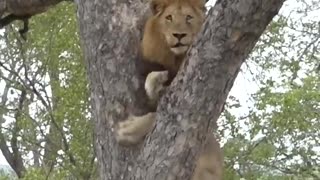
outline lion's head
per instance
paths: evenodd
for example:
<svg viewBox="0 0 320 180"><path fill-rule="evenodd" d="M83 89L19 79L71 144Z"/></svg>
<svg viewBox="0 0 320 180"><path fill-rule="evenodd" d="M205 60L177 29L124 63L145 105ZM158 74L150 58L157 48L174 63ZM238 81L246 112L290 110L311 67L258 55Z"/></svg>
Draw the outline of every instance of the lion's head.
<svg viewBox="0 0 320 180"><path fill-rule="evenodd" d="M200 30L205 17L205 0L153 0L151 3L151 8L154 15L158 20L158 26L159 30L163 35L166 42L171 51L176 55L180 55L184 54L192 43L195 37Z"/></svg>

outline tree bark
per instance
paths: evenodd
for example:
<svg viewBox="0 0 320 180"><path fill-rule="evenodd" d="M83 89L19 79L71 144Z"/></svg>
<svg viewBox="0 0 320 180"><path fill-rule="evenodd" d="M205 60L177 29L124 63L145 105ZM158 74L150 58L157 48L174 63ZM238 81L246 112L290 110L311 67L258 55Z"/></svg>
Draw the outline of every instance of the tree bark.
<svg viewBox="0 0 320 180"><path fill-rule="evenodd" d="M253 0L234 0L224 1L218 0L215 6L209 12L201 34L189 52L185 63L165 95L161 100L157 110L157 124L151 135L146 138L144 145L128 148L121 147L116 143L113 128L118 121L125 119L131 112L138 116L148 111L144 105L146 98L142 92L143 84L143 79L137 75L136 60L138 52L142 24L147 7L143 2L137 1L132 2L126 1L110 1L98 0L94 1L78 0L78 15L88 74L90 85L92 110L95 121L95 143L99 165L101 179L112 180L116 179L157 180L181 180L190 179L195 163L195 159L210 129L215 129L217 120L223 108L224 103L242 64L252 49L267 25L278 12L284 1L280 0L259 1Z"/></svg>
<svg viewBox="0 0 320 180"><path fill-rule="evenodd" d="M29 1L21 0L0 0L0 17L1 17L3 13L7 12L8 13L13 13L26 15L25 12L35 12L31 14L28 15L32 15L46 11L50 6L53 6L63 1L70 1L68 0L45 0L47 1L39 0L27 0Z"/></svg>

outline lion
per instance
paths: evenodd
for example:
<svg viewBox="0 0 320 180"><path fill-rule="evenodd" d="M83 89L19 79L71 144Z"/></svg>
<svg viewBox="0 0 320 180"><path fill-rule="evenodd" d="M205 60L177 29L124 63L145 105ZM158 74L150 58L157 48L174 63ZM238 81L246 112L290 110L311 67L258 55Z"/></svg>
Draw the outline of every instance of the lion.
<svg viewBox="0 0 320 180"><path fill-rule="evenodd" d="M189 47L192 44L195 37L200 30L205 17L205 0L151 0L150 5L152 14L146 21L144 28L143 36L140 49L141 51L142 58L137 61L141 61L138 68L140 73L144 76L146 76L145 83L145 90L151 105L157 106L157 101L160 97L165 85L169 85L177 73ZM149 113L144 116L129 116L128 122L124 121L119 124L119 133L126 129L121 126L130 127L128 124L137 119L137 123L142 119L150 119L144 117L151 117L152 113ZM139 138L134 138L131 140L135 140L140 141L141 135L138 135ZM136 144L136 141L126 142L129 143ZM130 133L131 135L137 133ZM119 141L121 142L121 135Z"/></svg>
<svg viewBox="0 0 320 180"><path fill-rule="evenodd" d="M167 84L170 84L178 71L183 61L187 51L196 36L200 30L205 18L205 0L153 0L151 3L151 10L153 15L149 17L145 25L143 37L141 45L142 61L148 63L162 66L163 70L169 70L169 78ZM152 67L143 70L147 73L157 70Z"/></svg>
<svg viewBox="0 0 320 180"><path fill-rule="evenodd" d="M145 24L141 46L140 72L144 76L146 76L145 85L145 89L150 105L156 107L159 99L164 91L166 86L170 85L179 70L188 50L201 28L205 18L205 0L151 0L150 6L152 14L147 20ZM131 115L124 121L118 123L116 130L116 140L122 145L134 145L142 141L144 138L155 126L156 112L150 112L142 116L137 116ZM198 158L192 180L222 180L222 156L218 142L209 135L206 145Z"/></svg>

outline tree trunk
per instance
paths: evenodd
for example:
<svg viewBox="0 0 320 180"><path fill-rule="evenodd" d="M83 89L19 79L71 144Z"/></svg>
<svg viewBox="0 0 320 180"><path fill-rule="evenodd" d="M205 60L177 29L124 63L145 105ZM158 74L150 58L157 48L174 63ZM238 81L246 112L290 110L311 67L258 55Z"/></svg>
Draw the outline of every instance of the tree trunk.
<svg viewBox="0 0 320 180"><path fill-rule="evenodd" d="M100 178L108 180L121 179L152 180L181 180L190 179L192 171L195 165L194 161L210 129L216 128L216 122L223 108L224 103L242 64L254 46L260 36L268 24L277 13L285 0L270 0L266 1L246 0L234 0L224 1L218 0L214 8L209 11L208 16L201 34L190 51L186 62L159 104L157 112L157 124L151 135L146 138L144 144L135 147L127 148L121 147L116 143L113 128L116 123L126 118L130 112L140 116L149 110L144 105L146 99L142 90L144 81L137 75L135 61L138 56L139 42L141 38L141 30L145 13L148 6L141 1L110 1L98 0L94 1L78 0L78 15L88 74L90 84L92 109L95 123L96 148L100 171Z"/></svg>
<svg viewBox="0 0 320 180"><path fill-rule="evenodd" d="M3 155L11 167L19 178L23 177L26 170L25 166L24 165L21 153L18 148L19 143L18 142L18 136L20 129L18 121L20 120L21 112L23 108L24 103L26 99L26 90L22 88L21 93L18 103L17 102L18 107L15 109L17 110L14 116L15 122L14 120L13 127L11 133L11 137L10 142L11 143L7 142L6 136L7 136L3 130L2 126L5 121L3 113L0 113L0 149ZM8 100L8 94L11 87L9 82L5 82L5 85L1 96L1 100L0 107L4 107ZM10 79L14 77L14 73L10 72L9 76L8 74L8 79ZM14 63L11 68L14 69L16 68L16 63ZM3 68L3 65L0 61L0 64Z"/></svg>

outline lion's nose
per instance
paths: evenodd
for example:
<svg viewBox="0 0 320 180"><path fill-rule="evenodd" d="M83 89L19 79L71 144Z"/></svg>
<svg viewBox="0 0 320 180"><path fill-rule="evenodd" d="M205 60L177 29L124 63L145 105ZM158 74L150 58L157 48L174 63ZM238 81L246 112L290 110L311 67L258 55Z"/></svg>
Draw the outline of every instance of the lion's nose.
<svg viewBox="0 0 320 180"><path fill-rule="evenodd" d="M185 33L173 33L174 38L175 36L179 41L188 34Z"/></svg>

